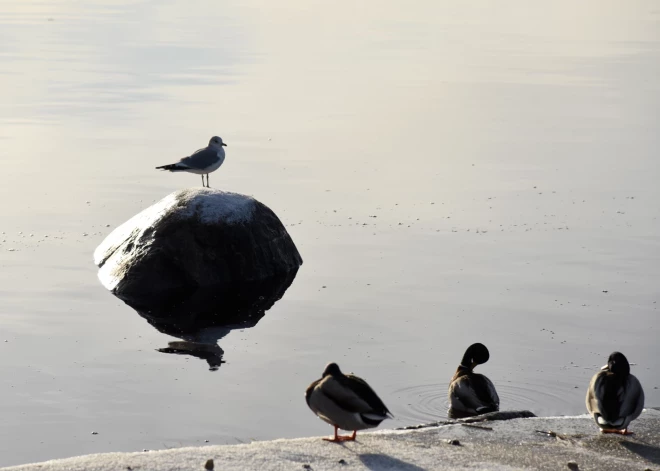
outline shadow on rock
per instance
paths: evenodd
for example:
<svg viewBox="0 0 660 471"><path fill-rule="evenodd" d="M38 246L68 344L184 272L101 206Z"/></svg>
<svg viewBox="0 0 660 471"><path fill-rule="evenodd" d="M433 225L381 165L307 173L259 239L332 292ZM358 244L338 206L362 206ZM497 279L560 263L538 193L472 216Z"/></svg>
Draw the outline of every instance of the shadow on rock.
<svg viewBox="0 0 660 471"><path fill-rule="evenodd" d="M224 351L216 343L233 330L250 328L256 325L265 314L284 294L296 276L297 270L286 274L258 281L226 283L198 289L191 293L171 293L166 297L160 296L148 297L138 300L133 297L123 300L160 332L182 340L170 342L167 347L157 350L163 353L168 353L193 356L205 360L212 371L217 370L223 362Z"/></svg>
<svg viewBox="0 0 660 471"><path fill-rule="evenodd" d="M660 465L660 448L654 446L643 444L638 442L623 440L619 442L623 447L645 459L657 465Z"/></svg>
<svg viewBox="0 0 660 471"><path fill-rule="evenodd" d="M371 470L380 470L389 469L403 471L425 471L425 469L416 465L408 463L384 454L362 454L358 457L366 467Z"/></svg>

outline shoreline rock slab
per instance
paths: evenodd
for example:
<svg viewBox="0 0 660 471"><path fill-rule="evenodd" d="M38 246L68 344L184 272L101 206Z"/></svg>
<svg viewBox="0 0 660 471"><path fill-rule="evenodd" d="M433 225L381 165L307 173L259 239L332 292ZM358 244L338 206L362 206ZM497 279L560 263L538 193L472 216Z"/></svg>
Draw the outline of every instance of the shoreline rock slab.
<svg viewBox="0 0 660 471"><path fill-rule="evenodd" d="M213 460L214 468L222 471L243 470L283 471L295 470L331 471L338 470L402 471L485 470L553 470L571 469L609 471L628 470L660 470L660 411L648 409L632 424L633 436L601 435L590 416L544 418L540 417L480 422L478 427L463 423L411 430L388 430L358 434L357 442L329 443L317 438L266 441L240 445L224 445L135 453L112 453L91 455L3 469L7 471L81 471L140 470L163 471L203 469L208 460Z"/></svg>

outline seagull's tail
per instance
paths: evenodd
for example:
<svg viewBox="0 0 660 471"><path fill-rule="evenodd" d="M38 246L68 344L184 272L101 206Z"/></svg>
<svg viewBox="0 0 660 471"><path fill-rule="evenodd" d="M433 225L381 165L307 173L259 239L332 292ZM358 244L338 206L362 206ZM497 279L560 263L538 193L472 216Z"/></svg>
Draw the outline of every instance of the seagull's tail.
<svg viewBox="0 0 660 471"><path fill-rule="evenodd" d="M166 165L157 167L155 168L158 169L169 171L183 171L189 168L179 164L168 164L170 165Z"/></svg>

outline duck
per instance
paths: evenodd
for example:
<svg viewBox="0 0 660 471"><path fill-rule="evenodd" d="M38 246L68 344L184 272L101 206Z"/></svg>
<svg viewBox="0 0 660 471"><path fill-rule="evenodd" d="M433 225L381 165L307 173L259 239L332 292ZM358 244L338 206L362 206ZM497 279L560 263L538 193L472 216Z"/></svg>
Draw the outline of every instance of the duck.
<svg viewBox="0 0 660 471"><path fill-rule="evenodd" d="M365 380L352 374L343 374L339 367L336 363L330 363L325 367L321 378L311 383L305 393L306 402L310 409L322 420L334 427L334 437L323 439L333 442L354 441L358 430L362 430L376 427L384 420L393 416L383 402ZM338 429L353 431L352 435L342 436L338 435Z"/></svg>
<svg viewBox="0 0 660 471"><path fill-rule="evenodd" d="M586 396L586 406L589 413L593 418L602 433L616 433L624 435L632 434L628 429L629 424L640 415L644 407L644 393L641 384L637 378L630 373L630 365L626 357L620 352L614 352L609 356L607 365L603 366L592 378Z"/></svg>
<svg viewBox="0 0 660 471"><path fill-rule="evenodd" d="M481 343L474 343L467 348L461 362L451 380L448 390L448 394L450 406L449 415L454 418L474 416L492 412L498 411L500 402L496 389L490 379L473 371L476 366L487 362L490 356L487 347Z"/></svg>

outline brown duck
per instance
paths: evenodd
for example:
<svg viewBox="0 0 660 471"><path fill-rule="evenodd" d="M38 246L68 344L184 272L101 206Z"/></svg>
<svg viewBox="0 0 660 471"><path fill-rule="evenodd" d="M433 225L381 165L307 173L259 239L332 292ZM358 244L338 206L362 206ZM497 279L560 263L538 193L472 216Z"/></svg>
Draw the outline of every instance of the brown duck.
<svg viewBox="0 0 660 471"><path fill-rule="evenodd" d="M486 346L480 343L475 343L468 347L450 383L448 393L450 405L449 417L465 417L478 415L499 410L499 397L493 384L486 376L473 372L476 366L487 362L489 358L489 352Z"/></svg>
<svg viewBox="0 0 660 471"><path fill-rule="evenodd" d="M334 437L323 439L334 442L355 440L357 430L361 430L376 427L384 420L392 415L382 401L369 385L363 379L351 374L343 374L336 363L330 363L326 367L320 379L310 384L305 393L307 403L311 410L321 419L334 427ZM352 436L338 436L338 429L353 430Z"/></svg>
<svg viewBox="0 0 660 471"><path fill-rule="evenodd" d="M626 357L621 352L614 352L608 357L608 362L591 380L586 397L586 406L602 433L618 433L624 435L633 434L627 430L630 423L640 415L644 406L644 393L641 385L637 378L630 373L630 366Z"/></svg>

